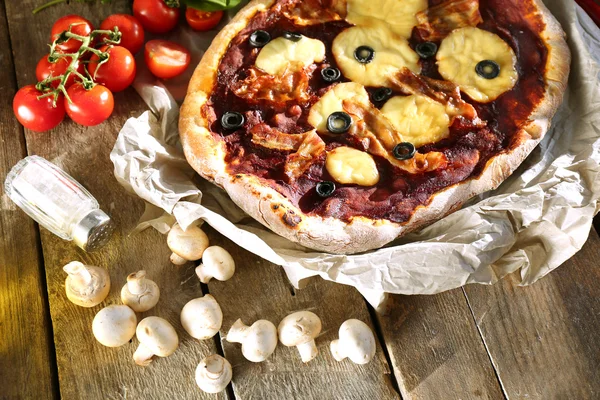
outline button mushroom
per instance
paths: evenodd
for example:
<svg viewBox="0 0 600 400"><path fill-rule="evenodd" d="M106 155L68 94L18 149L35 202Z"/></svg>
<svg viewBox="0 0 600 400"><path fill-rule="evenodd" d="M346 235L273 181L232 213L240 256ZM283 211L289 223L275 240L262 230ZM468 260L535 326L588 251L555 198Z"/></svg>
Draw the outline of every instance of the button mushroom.
<svg viewBox="0 0 600 400"><path fill-rule="evenodd" d="M179 344L177 333L171 324L163 318L152 316L143 319L138 325L136 331L136 336L140 343L133 356L135 363L141 366L148 366L152 361L153 356L166 357L172 354L178 348Z"/></svg>
<svg viewBox="0 0 600 400"><path fill-rule="evenodd" d="M123 305L111 305L99 311L93 319L92 330L94 337L103 345L109 347L119 347L129 342L135 333L136 329L137 319L133 310L127 306Z"/></svg>
<svg viewBox="0 0 600 400"><path fill-rule="evenodd" d="M222 325L223 315L220 306L212 295L208 294L203 297L194 299L188 302L183 308L180 315L181 324L188 334L197 339L202 340L211 338L218 332Z"/></svg>
<svg viewBox="0 0 600 400"><path fill-rule="evenodd" d="M232 277L235 271L235 263L230 253L220 246L209 246L204 252L202 256L202 262L195 270L196 273L201 282L206 284L213 278L214 278L220 281L226 281Z"/></svg>
<svg viewBox="0 0 600 400"><path fill-rule="evenodd" d="M227 342L242 343L242 353L247 360L254 362L261 362L266 360L274 351L277 345L277 330L274 324L267 320L259 320L255 322L250 326L246 326L240 318L233 324L226 337Z"/></svg>
<svg viewBox="0 0 600 400"><path fill-rule="evenodd" d="M296 346L300 354L302 361L306 363L313 359L317 355L318 351L314 340L320 332L322 327L321 321L317 315L309 311L299 311L286 316L280 323L278 327L279 339L287 347Z"/></svg>
<svg viewBox="0 0 600 400"><path fill-rule="evenodd" d="M374 356L376 349L376 345L374 336L368 325L361 321L356 319L349 319L340 326L339 333L339 339L331 342L330 347L331 352L334 358L338 361L348 358L356 364L368 364Z"/></svg>
<svg viewBox="0 0 600 400"><path fill-rule="evenodd" d="M182 265L189 261L193 261L202 258L203 253L209 245L209 240L206 234L197 226L190 226L184 231L177 222L171 229L167 237L167 243L172 252L171 258L171 262L176 265Z"/></svg>
<svg viewBox="0 0 600 400"><path fill-rule="evenodd" d="M149 310L157 304L160 296L160 291L157 284L153 281L146 278L146 271L142 270L128 275L127 282L123 287L121 291L121 299L123 303L131 308L136 312L144 312Z"/></svg>
<svg viewBox="0 0 600 400"><path fill-rule="evenodd" d="M87 266L77 261L73 261L64 266L63 269L68 275L65 282L65 287L67 298L74 304L84 307L94 307L103 301L107 296L110 290L110 277L107 271L103 268L92 266Z"/></svg>
<svg viewBox="0 0 600 400"><path fill-rule="evenodd" d="M224 390L230 382L232 378L232 368L230 364L226 359L219 355L215 354L207 357L200 362L196 369L195 376L196 382L200 389L208 393L218 393Z"/></svg>

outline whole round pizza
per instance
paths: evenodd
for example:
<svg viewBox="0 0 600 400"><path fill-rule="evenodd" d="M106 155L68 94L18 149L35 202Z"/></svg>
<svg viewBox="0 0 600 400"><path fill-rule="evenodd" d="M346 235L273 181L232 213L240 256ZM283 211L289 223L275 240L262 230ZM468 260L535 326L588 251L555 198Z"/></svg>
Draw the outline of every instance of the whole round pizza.
<svg viewBox="0 0 600 400"><path fill-rule="evenodd" d="M219 33L194 73L180 115L180 132L186 157L197 173L225 189L236 204L271 230L306 247L337 253L357 253L382 246L399 237L439 219L461 207L471 197L497 187L520 165L549 129L550 121L562 100L569 72L570 54L560 25L539 0L253 0Z"/></svg>

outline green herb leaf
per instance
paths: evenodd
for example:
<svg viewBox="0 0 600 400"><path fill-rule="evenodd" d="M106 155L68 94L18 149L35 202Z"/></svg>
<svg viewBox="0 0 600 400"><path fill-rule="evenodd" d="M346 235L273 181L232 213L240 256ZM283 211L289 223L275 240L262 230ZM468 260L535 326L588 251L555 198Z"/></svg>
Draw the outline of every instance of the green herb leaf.
<svg viewBox="0 0 600 400"><path fill-rule="evenodd" d="M231 9L237 7L243 0L183 0L182 2L186 4L189 7L203 11L211 12Z"/></svg>

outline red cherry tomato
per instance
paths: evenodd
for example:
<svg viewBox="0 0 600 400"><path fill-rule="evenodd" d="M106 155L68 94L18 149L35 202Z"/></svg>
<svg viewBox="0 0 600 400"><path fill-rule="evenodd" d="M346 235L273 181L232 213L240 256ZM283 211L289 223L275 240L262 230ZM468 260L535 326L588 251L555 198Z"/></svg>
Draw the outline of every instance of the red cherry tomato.
<svg viewBox="0 0 600 400"><path fill-rule="evenodd" d="M121 40L119 46L125 47L128 50L133 54L137 53L142 48L144 41L144 31L140 22L133 16L125 14L115 14L106 18L100 25L100 29L105 30L113 30L116 25L122 34Z"/></svg>
<svg viewBox="0 0 600 400"><path fill-rule="evenodd" d="M51 43L64 31L68 31L70 27L72 33L82 36L88 36L93 29L91 22L81 16L75 15L66 15L66 16L59 18L52 27L51 32ZM72 38L56 46L64 53L69 53L76 52L81 46L81 41Z"/></svg>
<svg viewBox="0 0 600 400"><path fill-rule="evenodd" d="M43 93L36 89L34 85L29 85L20 89L16 94L13 100L13 111L19 122L26 128L37 132L41 132L49 130L57 126L64 118L65 110L61 95L57 102L56 107L53 106L53 96L38 99Z"/></svg>
<svg viewBox="0 0 600 400"><path fill-rule="evenodd" d="M178 23L180 12L179 8L175 7L170 7L165 4L164 0L134 0L133 5L133 14L140 22L144 28L146 30L152 33L165 33L171 31Z"/></svg>
<svg viewBox="0 0 600 400"><path fill-rule="evenodd" d="M123 47L119 46L103 46L98 50L108 53L109 59L102 64L99 64L99 58L95 53L91 58L87 68L88 71L93 78L95 82L104 85L112 92L118 92L124 90L132 84L136 74L136 66L135 61L130 51Z"/></svg>
<svg viewBox="0 0 600 400"><path fill-rule="evenodd" d="M151 72L157 77L165 79L172 78L184 72L189 65L191 58L190 53L185 47L173 42L165 40L151 40L146 43L145 48L145 61Z"/></svg>
<svg viewBox="0 0 600 400"><path fill-rule="evenodd" d="M188 7L185 14L188 25L194 30L199 31L205 31L209 30L213 28L219 23L223 16L223 11L211 12L207 12L198 10Z"/></svg>
<svg viewBox="0 0 600 400"><path fill-rule="evenodd" d="M84 126L94 126L99 124L106 120L111 114L114 108L114 99L110 90L101 85L95 85L91 90L86 90L81 83L78 82L67 89L67 93L71 100L70 103L65 97L64 102L64 107L67 113L72 120Z"/></svg>
<svg viewBox="0 0 600 400"><path fill-rule="evenodd" d="M64 74L71 62L71 58L60 58L54 63L48 62L48 54L39 59L36 69L36 78L40 82L51 76L56 77ZM77 61L75 65L76 71L82 74L85 74L84 64ZM73 84L77 78L75 74L71 74L65 84L67 88ZM58 87L60 80L56 80L51 83L54 88Z"/></svg>

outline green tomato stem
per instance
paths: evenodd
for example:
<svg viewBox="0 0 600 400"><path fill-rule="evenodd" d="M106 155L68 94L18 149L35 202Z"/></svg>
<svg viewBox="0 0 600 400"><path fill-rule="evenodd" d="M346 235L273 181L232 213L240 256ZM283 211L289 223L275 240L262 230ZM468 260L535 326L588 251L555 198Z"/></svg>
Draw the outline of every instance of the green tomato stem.
<svg viewBox="0 0 600 400"><path fill-rule="evenodd" d="M68 1L66 0L53 0L51 1L46 3L36 8L31 12L34 14L36 14L41 11L45 9L54 5L62 3Z"/></svg>

